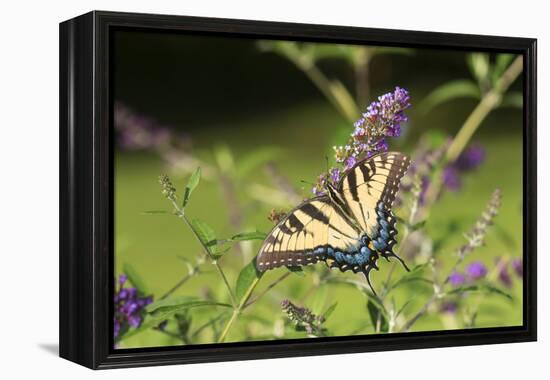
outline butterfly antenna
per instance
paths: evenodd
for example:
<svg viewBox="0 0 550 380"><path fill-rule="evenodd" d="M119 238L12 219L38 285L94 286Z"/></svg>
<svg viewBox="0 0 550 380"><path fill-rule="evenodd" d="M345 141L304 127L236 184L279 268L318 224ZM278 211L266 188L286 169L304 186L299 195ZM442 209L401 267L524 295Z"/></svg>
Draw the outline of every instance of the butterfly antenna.
<svg viewBox="0 0 550 380"><path fill-rule="evenodd" d="M329 159L327 155L325 155L326 167L326 173L329 174Z"/></svg>

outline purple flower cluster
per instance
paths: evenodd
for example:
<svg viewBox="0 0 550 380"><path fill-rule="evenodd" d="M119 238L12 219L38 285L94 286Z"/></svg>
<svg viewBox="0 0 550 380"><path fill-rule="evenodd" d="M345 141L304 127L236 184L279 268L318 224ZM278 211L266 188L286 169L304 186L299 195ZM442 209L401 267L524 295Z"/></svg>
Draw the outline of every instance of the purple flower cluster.
<svg viewBox="0 0 550 380"><path fill-rule="evenodd" d="M519 278L523 278L523 262L521 258L512 259L510 263L508 261L501 258L498 258L495 260L498 272L498 278L501 283L506 287L511 288L513 283L512 277L509 270L510 265L514 274Z"/></svg>
<svg viewBox="0 0 550 380"><path fill-rule="evenodd" d="M152 302L152 297L140 297L136 288L134 287L126 287L124 286L127 280L127 276L123 274L119 276L118 285L118 289L115 294L114 299L115 312L114 319L114 335L115 339L122 333L131 327L134 328L139 327L142 321L145 306Z"/></svg>
<svg viewBox="0 0 550 380"><path fill-rule="evenodd" d="M385 94L379 97L377 101L371 103L364 114L354 125L355 128L347 145L343 146L334 147L336 160L339 163L344 164L346 170L354 166L356 162L366 157L369 157L378 152L384 151L388 150L387 137L399 137L401 133L401 125L408 120L404 111L411 106L409 92L403 88L396 87L394 91Z"/></svg>
<svg viewBox="0 0 550 380"><path fill-rule="evenodd" d="M413 155L413 158L411 164L404 177L401 183L401 190L396 199L396 204L402 204L403 202L402 196L404 192L409 192L413 190L416 185L415 181L420 180L420 185L419 204L424 205L426 200L426 196L431 183L431 175L443 157L450 141L448 141L436 148L432 148L430 143L427 138L423 138L418 145Z"/></svg>
<svg viewBox="0 0 550 380"><path fill-rule="evenodd" d="M328 174L324 174L319 177L312 191L316 195L323 195L328 181L334 184L338 183L343 170L349 170L360 161L379 152L388 151L387 137L400 137L402 124L408 120L405 110L411 107L410 98L408 91L397 86L394 91L380 96L377 101L371 103L364 114L354 125L354 129L347 144L342 146L334 146L335 159L343 168L333 168Z"/></svg>
<svg viewBox="0 0 550 380"><path fill-rule="evenodd" d="M444 313L451 314L453 314L457 312L458 308L458 303L454 301L445 301L440 307L440 311Z"/></svg>
<svg viewBox="0 0 550 380"><path fill-rule="evenodd" d="M343 171L339 167L330 169L328 174L320 174L311 192L316 196L320 196L325 194L325 191L327 183L330 183L336 187L339 182Z"/></svg>
<svg viewBox="0 0 550 380"><path fill-rule="evenodd" d="M401 186L402 190L409 191L413 189L415 179L419 178L421 187L419 198L419 204L424 205L426 201L426 195L432 183L431 178L432 174L438 163L442 160L449 145L450 140L436 148L431 148L426 145L430 145L424 141L419 146L413 156L412 163L403 180ZM465 149L456 161L443 168L442 177L443 188L455 192L461 189L462 185L462 175L479 167L485 159L485 151L483 147L479 145L474 145ZM398 194L397 203L399 205L402 201ZM441 196L441 190L437 196Z"/></svg>
<svg viewBox="0 0 550 380"><path fill-rule="evenodd" d="M472 282L483 279L487 274L487 268L484 263L477 261L478 262L473 262L467 265L463 273L458 271L454 271L449 277L449 282L452 286L457 287L464 285L468 282Z"/></svg>
<svg viewBox="0 0 550 380"><path fill-rule="evenodd" d="M485 149L479 145L474 145L465 149L454 162L446 166L443 172L443 182L448 190L456 192L462 187L462 183L461 174L474 170L482 164L485 159Z"/></svg>
<svg viewBox="0 0 550 380"><path fill-rule="evenodd" d="M160 125L150 118L135 113L126 106L120 103L116 103L114 110L114 123L117 134L117 143L120 148L128 150L133 150L150 149L168 143L171 134L170 129Z"/></svg>

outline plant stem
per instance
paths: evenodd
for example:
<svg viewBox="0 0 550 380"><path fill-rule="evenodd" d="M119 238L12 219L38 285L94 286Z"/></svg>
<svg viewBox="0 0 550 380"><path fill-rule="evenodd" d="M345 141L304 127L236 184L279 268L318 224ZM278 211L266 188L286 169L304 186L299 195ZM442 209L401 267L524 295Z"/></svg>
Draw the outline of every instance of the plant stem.
<svg viewBox="0 0 550 380"><path fill-rule="evenodd" d="M157 331L170 337L173 338L180 340L185 344L189 344L189 342L181 336L177 334L164 330L161 329L157 327L153 327L153 330Z"/></svg>
<svg viewBox="0 0 550 380"><path fill-rule="evenodd" d="M192 333L191 338L193 339L205 329L210 326L213 325L219 320L223 317L224 317L226 313L223 313L212 319L200 326Z"/></svg>
<svg viewBox="0 0 550 380"><path fill-rule="evenodd" d="M450 144L444 159L434 173L433 180L426 194L426 201L427 209L437 198L443 183L442 176L442 171L447 163L455 161L467 145L473 135L485 119L489 113L499 106L503 96L512 83L516 80L523 70L523 56L518 56L497 81L493 88L486 92L480 101L466 120Z"/></svg>
<svg viewBox="0 0 550 380"><path fill-rule="evenodd" d="M447 151L446 158L447 162L452 162L456 160L465 147L472 136L483 121L492 110L499 106L503 95L509 87L521 73L523 69L523 57L519 55L498 80L493 88L484 95L476 107L466 120L461 128L453 140Z"/></svg>
<svg viewBox="0 0 550 380"><path fill-rule="evenodd" d="M308 60L304 60L294 54L288 56L297 67L303 71L306 75L329 101L341 114L347 121L352 123L357 119L360 114L358 106L344 86L338 81L330 81L315 64L315 63Z"/></svg>
<svg viewBox="0 0 550 380"><path fill-rule="evenodd" d="M212 264L215 266L225 285L230 296L233 307L237 304L235 297L228 280L223 270L216 259L212 255L209 249L202 241L186 216L183 209L180 208L174 199L170 199L176 211L176 215L185 222L192 232L195 237L202 246L206 256L210 259Z"/></svg>
<svg viewBox="0 0 550 380"><path fill-rule="evenodd" d="M231 327L243 309L249 298L259 282L259 277L256 277L250 285L243 296L238 305L234 310L230 318L226 323L218 339L218 343L222 343L225 339Z"/></svg>
<svg viewBox="0 0 550 380"><path fill-rule="evenodd" d="M244 305L243 310L250 306L251 305L256 302L269 291L277 285L288 277L292 273L288 272L287 272L272 283L268 286L267 285L266 289L259 294L253 299L248 302Z"/></svg>
<svg viewBox="0 0 550 380"><path fill-rule="evenodd" d="M355 76L356 88L356 93L358 106L362 109L367 107L369 99L369 63L371 55L368 47L359 47L357 51L354 61Z"/></svg>
<svg viewBox="0 0 550 380"><path fill-rule="evenodd" d="M424 305L403 327L402 331L408 332L413 325L426 313L431 305L439 298L440 294L435 292L428 300ZM441 290L450 280L452 273L456 271L457 267L464 261L465 255L459 255L459 256L455 263L451 269L440 287Z"/></svg>
<svg viewBox="0 0 550 380"><path fill-rule="evenodd" d="M159 298L159 300L163 300L171 295L178 289L183 285L194 275L194 271L199 267L195 266L193 271L189 273L180 279L175 285Z"/></svg>

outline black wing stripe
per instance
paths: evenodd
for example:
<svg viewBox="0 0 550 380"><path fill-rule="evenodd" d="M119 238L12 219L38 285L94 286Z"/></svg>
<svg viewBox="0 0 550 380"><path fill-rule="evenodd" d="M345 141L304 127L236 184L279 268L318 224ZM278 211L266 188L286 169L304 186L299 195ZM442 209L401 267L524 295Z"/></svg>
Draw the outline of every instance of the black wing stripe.
<svg viewBox="0 0 550 380"><path fill-rule="evenodd" d="M291 214L288 218L289 225L299 231L300 231L304 228L304 224L293 214Z"/></svg>
<svg viewBox="0 0 550 380"><path fill-rule="evenodd" d="M325 224L329 224L329 219L320 209L316 207L311 204L305 204L301 209L304 213L310 217L319 221Z"/></svg>
<svg viewBox="0 0 550 380"><path fill-rule="evenodd" d="M284 234L291 235L293 233L292 229L287 226L285 221L285 223L282 223L279 227L282 233L283 232Z"/></svg>
<svg viewBox="0 0 550 380"><path fill-rule="evenodd" d="M369 181L371 176L370 173L369 169L365 166L367 165L362 165L358 167L361 171L363 175L364 180L365 182Z"/></svg>
<svg viewBox="0 0 550 380"><path fill-rule="evenodd" d="M350 190L350 192L354 201L358 201L359 200L357 188L357 181L356 174L355 170L353 170L347 175L346 179L348 183L348 187Z"/></svg>

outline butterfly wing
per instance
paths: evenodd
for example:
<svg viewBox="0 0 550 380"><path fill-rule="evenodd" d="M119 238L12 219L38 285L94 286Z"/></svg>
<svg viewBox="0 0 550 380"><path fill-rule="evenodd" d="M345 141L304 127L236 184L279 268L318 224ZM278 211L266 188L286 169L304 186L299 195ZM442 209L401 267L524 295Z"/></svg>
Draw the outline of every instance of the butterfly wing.
<svg viewBox="0 0 550 380"><path fill-rule="evenodd" d="M349 217L333 206L329 196L321 196L306 201L294 209L280 222L274 228L267 237L261 247L256 260L257 269L263 271L282 266L298 266L312 264L320 260L325 260L332 249L351 250L359 244L360 231L350 222Z"/></svg>
<svg viewBox="0 0 550 380"><path fill-rule="evenodd" d="M395 226L396 220L391 210L401 179L410 165L410 159L401 153L391 152L379 154L359 163L345 174L342 179L338 190L340 201L344 204L348 211L366 233L373 246L384 258L395 257L408 269L405 263L393 251L393 247L396 243L395 236L397 232Z"/></svg>
<svg viewBox="0 0 550 380"><path fill-rule="evenodd" d="M401 179L408 168L410 161L408 157L398 152L385 152L374 156L357 164L351 169L345 173L339 185L338 191L348 211L367 234L371 237L377 235L380 224L380 209L390 213Z"/></svg>

